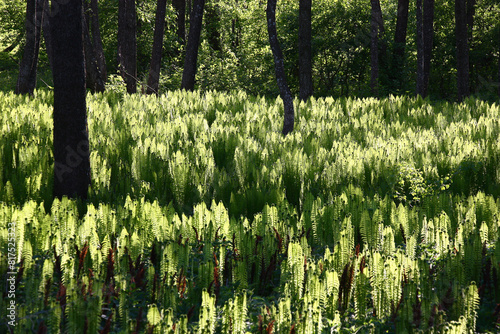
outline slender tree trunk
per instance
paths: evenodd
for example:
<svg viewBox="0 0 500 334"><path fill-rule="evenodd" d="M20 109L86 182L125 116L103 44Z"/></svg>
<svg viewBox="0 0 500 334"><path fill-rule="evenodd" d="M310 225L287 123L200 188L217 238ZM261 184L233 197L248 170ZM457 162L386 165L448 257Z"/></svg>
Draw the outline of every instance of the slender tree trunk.
<svg viewBox="0 0 500 334"><path fill-rule="evenodd" d="M90 0L90 24L92 32L92 43L94 47L96 59L101 74L101 78L104 83L107 81L107 70L106 63L100 31L99 19L98 10L98 0Z"/></svg>
<svg viewBox="0 0 500 334"><path fill-rule="evenodd" d="M69 0L65 2L52 3L51 29L54 64L53 76L54 82L54 110L53 117L54 123L53 132L54 154L54 197L60 198L64 196L86 199L90 183L90 159L87 126L85 76L85 64L83 48L83 23L82 0Z"/></svg>
<svg viewBox="0 0 500 334"><path fill-rule="evenodd" d="M457 80L458 100L461 101L470 94L469 87L469 49L467 39L467 27L466 4L466 0L455 0L455 12L456 34L457 60Z"/></svg>
<svg viewBox="0 0 500 334"><path fill-rule="evenodd" d="M137 87L137 46L136 42L137 26L136 17L135 0L119 0L118 15L118 61L121 74L126 84L127 92L131 94L136 93Z"/></svg>
<svg viewBox="0 0 500 334"><path fill-rule="evenodd" d="M105 86L103 78L96 55L97 53L92 42L89 29L89 24L91 20L91 11L88 6L86 0L83 1L84 13L83 18L84 50L86 69L86 85L91 91L96 92L105 92Z"/></svg>
<svg viewBox="0 0 500 334"><path fill-rule="evenodd" d="M498 94L500 100L500 48L499 48L498 65ZM500 33L499 35L499 46L500 44Z"/></svg>
<svg viewBox="0 0 500 334"><path fill-rule="evenodd" d="M371 0L371 41L370 45L371 61L371 83L370 83L372 95L377 96L379 95L379 80L380 64L379 57L380 53L379 48L379 36L383 34L384 30L383 18L379 0Z"/></svg>
<svg viewBox="0 0 500 334"><path fill-rule="evenodd" d="M232 19L231 32L231 43L233 52L236 53L239 47L240 41L240 31L239 22L238 18L234 18Z"/></svg>
<svg viewBox="0 0 500 334"><path fill-rule="evenodd" d="M276 23L276 8L277 0L268 0L266 12L268 32L270 45L273 55L276 79L280 94L284 104L284 120L282 132L285 136L293 130L294 126L294 113L293 98L287 83L284 67L284 63L282 51L278 41Z"/></svg>
<svg viewBox="0 0 500 334"><path fill-rule="evenodd" d="M205 2L205 0L193 0L193 6L190 17L190 26L188 39L186 48L186 52L183 75L182 78L181 89L194 90L196 72L197 70L197 61L200 38L202 26L203 13Z"/></svg>
<svg viewBox="0 0 500 334"><path fill-rule="evenodd" d="M424 84L425 80L424 69L424 47L423 24L423 19L422 0L416 0L416 18L417 30L416 34L417 54L417 73L416 90L416 94L425 97L425 93Z"/></svg>
<svg viewBox="0 0 500 334"><path fill-rule="evenodd" d="M393 57L393 64L391 74L392 81L396 83L397 88L398 92L402 90L404 81L404 77L402 76L405 60L405 53L407 32L408 18L409 4L409 0L398 0L398 6L396 28L394 40Z"/></svg>
<svg viewBox="0 0 500 334"><path fill-rule="evenodd" d="M27 0L26 19L25 23L26 33L26 42L22 59L20 65L18 78L15 92L18 94L33 94L36 84L37 67L41 32L41 28L43 20L43 8L45 0Z"/></svg>
<svg viewBox="0 0 500 334"><path fill-rule="evenodd" d="M298 33L299 47L299 84L300 88L299 97L302 101L306 101L313 93L312 70L311 31L311 10L312 0L300 0L299 5L299 29Z"/></svg>
<svg viewBox="0 0 500 334"><path fill-rule="evenodd" d="M467 20L467 31L468 41L469 53L471 53L474 47L473 40L474 20L476 0L467 0L467 14L466 12ZM475 86L474 80L475 82L474 68L474 64L469 55L469 76L470 80L469 85L469 92L470 88Z"/></svg>
<svg viewBox="0 0 500 334"><path fill-rule="evenodd" d="M428 95L428 91L430 74L430 68L432 55L433 41L434 31L433 27L434 17L434 0L424 0L423 23L423 43L424 53L423 55L424 59L423 61L424 65L423 72L424 76L423 80L423 89L422 96L426 97Z"/></svg>
<svg viewBox="0 0 500 334"><path fill-rule="evenodd" d="M221 51L221 46L220 23L220 18L218 5L212 0L207 3L206 10L206 15L205 13L206 19L205 28L207 32L207 36L208 42L213 51Z"/></svg>
<svg viewBox="0 0 500 334"><path fill-rule="evenodd" d="M175 9L177 17L176 22L177 20L177 35L180 42L183 46L185 43L185 26L186 4L186 0L172 0L172 4L174 9Z"/></svg>
<svg viewBox="0 0 500 334"><path fill-rule="evenodd" d="M231 30L231 43L233 52L236 54L240 44L240 39L241 29L239 20L237 16L236 17L232 19ZM240 6L238 0L235 0L236 7Z"/></svg>
<svg viewBox="0 0 500 334"><path fill-rule="evenodd" d="M46 51L51 71L53 70L52 44L51 40L52 40L51 36L50 19L50 5L48 1L44 1L44 8L43 6L44 18L45 18L42 23L42 30L43 36L45 43Z"/></svg>
<svg viewBox="0 0 500 334"><path fill-rule="evenodd" d="M151 61L147 87L146 92L148 94L158 94L161 62L165 22L166 8L166 0L158 0L157 4L157 8L155 20L155 27Z"/></svg>

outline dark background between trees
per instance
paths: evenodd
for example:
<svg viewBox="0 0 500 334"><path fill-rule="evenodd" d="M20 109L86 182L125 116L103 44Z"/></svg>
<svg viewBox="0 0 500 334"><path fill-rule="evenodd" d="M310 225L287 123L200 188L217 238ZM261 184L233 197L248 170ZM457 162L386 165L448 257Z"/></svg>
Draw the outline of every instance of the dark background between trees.
<svg viewBox="0 0 500 334"><path fill-rule="evenodd" d="M500 5L497 0L415 1L400 0L342 1L318 0L312 2L310 35L312 87L307 87L300 93L301 71L307 77L307 62L300 62L308 55L307 43L297 37L308 35L307 14L299 15L299 6L307 6L307 1L278 1L276 12L277 33L284 59L284 70L291 93L296 96L309 96L313 91L315 96L386 96L390 94L427 95L434 99L458 100L470 94L485 99L498 99L500 68ZM157 5L157 1L149 0L104 1L86 0L84 4L86 23L84 29L87 69L87 87L100 92L104 80L109 88L124 80L128 91L146 90L149 76L158 76L159 84L152 89L160 92L181 87L190 22L190 14L197 0L166 0L163 34L161 54L153 50ZM274 97L279 94L266 23L266 1L205 0L195 72L194 89L244 90L252 94ZM0 4L0 53L1 89L27 91L17 83L19 70L28 68L21 60L34 52L37 42L40 46L37 78L31 75L31 85L35 82L37 87L52 86L49 57L45 45L51 36L43 29L42 38L33 42L26 38L26 0L13 0ZM42 15L45 1L38 0L29 15ZM135 57L130 53L126 56L118 52L120 43L124 43L124 49L134 54L133 35L137 38ZM40 28L35 24L28 33L35 36L40 36ZM305 22L305 28L299 30L299 22ZM119 11L119 3L128 4ZM124 18L123 24L119 24L118 16Z"/></svg>

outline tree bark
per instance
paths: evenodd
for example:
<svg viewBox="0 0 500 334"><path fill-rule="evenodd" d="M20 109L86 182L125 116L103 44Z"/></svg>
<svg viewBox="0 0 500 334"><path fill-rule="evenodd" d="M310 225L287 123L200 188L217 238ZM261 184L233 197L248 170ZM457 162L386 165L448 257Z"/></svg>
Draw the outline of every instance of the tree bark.
<svg viewBox="0 0 500 334"><path fill-rule="evenodd" d="M107 81L107 70L106 63L100 31L99 19L98 10L98 0L90 0L90 25L92 33L92 43L94 47L97 64L101 74L101 78L104 83Z"/></svg>
<svg viewBox="0 0 500 334"><path fill-rule="evenodd" d="M379 36L384 33L384 27L382 13L379 0L371 0L371 41L370 45L371 63L371 81L370 86L372 95L377 96L379 95L379 74L380 70L379 51Z"/></svg>
<svg viewBox="0 0 500 334"><path fill-rule="evenodd" d="M467 28L466 4L466 0L455 0L456 45L457 51L457 86L458 100L461 101L470 94L469 87L469 52Z"/></svg>
<svg viewBox="0 0 500 334"><path fill-rule="evenodd" d="M473 40L474 20L476 0L467 0L467 14L466 12L467 20L467 31L468 41L469 53L474 49ZM471 60L469 55L469 87L475 87L475 82L472 81L475 79L474 70L474 64Z"/></svg>
<svg viewBox="0 0 500 334"><path fill-rule="evenodd" d="M397 89L400 93L401 89L402 91L404 79L402 75L405 61L405 53L407 33L408 18L409 4L409 0L399 0L398 3L397 19L396 26L394 41L392 66L391 77L392 81L396 84Z"/></svg>
<svg viewBox="0 0 500 334"><path fill-rule="evenodd" d="M26 41L23 56L20 64L18 80L17 81L15 93L18 94L33 94L36 84L37 66L40 42L41 30L43 19L43 8L45 0L27 0L26 15L25 27L26 29Z"/></svg>
<svg viewBox="0 0 500 334"><path fill-rule="evenodd" d="M302 101L306 101L313 93L312 70L311 29L311 10L312 0L300 0L299 5L299 29L298 33L299 47L299 97Z"/></svg>
<svg viewBox="0 0 500 334"><path fill-rule="evenodd" d="M285 136L293 130L294 126L294 113L293 98L287 83L284 67L284 63L282 51L277 37L276 20L276 8L277 0L268 0L267 4L266 13L268 31L270 46L273 54L276 80L284 106L284 120L282 132Z"/></svg>
<svg viewBox="0 0 500 334"><path fill-rule="evenodd" d="M425 77L424 72L424 47L423 24L423 19L422 0L416 0L416 18L417 30L416 34L417 54L417 70L416 91L416 95L421 95L419 96L425 97L424 80Z"/></svg>
<svg viewBox="0 0 500 334"><path fill-rule="evenodd" d="M432 55L433 41L434 31L433 27L434 17L434 0L424 0L423 19L423 58L424 56L423 65L424 65L423 72L424 77L423 86L422 96L425 97L428 95L428 91L430 74L430 68Z"/></svg>
<svg viewBox="0 0 500 334"><path fill-rule="evenodd" d="M166 8L166 0L158 0L157 4L157 8L155 20L155 27L151 61L147 87L146 92L148 94L158 94L161 62L165 22Z"/></svg>
<svg viewBox="0 0 500 334"><path fill-rule="evenodd" d="M53 128L54 162L54 186L53 191L54 197L60 198L64 196L86 199L90 180L90 160L87 124L84 53L83 48L83 23L82 0L69 0L61 3L52 2L51 30L53 55L54 107L53 118L54 124Z"/></svg>
<svg viewBox="0 0 500 334"><path fill-rule="evenodd" d="M232 51L236 54L238 50L240 43L241 28L238 16L236 16L236 17L232 19L231 26L231 41ZM239 1L235 0L236 7L240 6Z"/></svg>
<svg viewBox="0 0 500 334"><path fill-rule="evenodd" d="M177 14L177 35L181 44L184 45L185 43L185 24L186 0L172 0L172 5L175 10Z"/></svg>
<svg viewBox="0 0 500 334"><path fill-rule="evenodd" d="M137 28L136 15L135 0L119 0L118 13L118 61L121 74L126 84L127 92L131 94L136 93L137 87L137 45L136 40Z"/></svg>
<svg viewBox="0 0 500 334"><path fill-rule="evenodd" d="M193 0L193 6L190 17L190 26L187 44L183 74L182 78L181 89L194 90L196 72L197 70L197 61L200 38L202 26L203 13L205 2L205 0Z"/></svg>
<svg viewBox="0 0 500 334"><path fill-rule="evenodd" d="M409 0L398 0L398 7L396 27L394 42L394 54L398 61L398 65L402 67L404 60L404 54L406 45L407 29L408 22Z"/></svg>
<svg viewBox="0 0 500 334"><path fill-rule="evenodd" d="M45 18L42 23L42 30L43 36L45 43L46 51L51 71L53 71L53 67L52 46L52 42L50 24L50 6L48 1L44 1L44 5L43 9Z"/></svg>
<svg viewBox="0 0 500 334"><path fill-rule="evenodd" d="M95 92L105 92L105 86L103 78L99 64L97 60L97 53L95 48L92 42L89 29L89 25L92 19L91 16L91 10L88 6L87 2L84 0L83 4L84 8L83 24L84 44L84 50L86 69L86 87Z"/></svg>
<svg viewBox="0 0 500 334"><path fill-rule="evenodd" d="M206 22L205 27L207 34L208 43L212 49L212 50L217 51L221 51L221 47L220 22L220 18L218 6L212 1L207 2L206 11Z"/></svg>

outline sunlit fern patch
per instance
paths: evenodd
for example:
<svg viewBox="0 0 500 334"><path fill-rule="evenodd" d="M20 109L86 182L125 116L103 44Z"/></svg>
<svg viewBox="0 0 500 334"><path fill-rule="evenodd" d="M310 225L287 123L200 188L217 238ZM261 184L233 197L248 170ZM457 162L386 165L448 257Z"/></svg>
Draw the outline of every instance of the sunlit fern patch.
<svg viewBox="0 0 500 334"><path fill-rule="evenodd" d="M228 93L171 92L160 97L130 96L115 92L87 96L92 178L88 203L52 200L52 93L38 90L33 98L0 93L0 272L7 280L8 264L9 223L15 222L17 277L15 299L18 325L11 329L16 333L47 330L51 333L111 333L148 332L158 333L331 332L453 333L497 331L499 326L500 280L500 107L471 99L460 105L400 97L381 100L319 99L297 104L296 130L285 138L280 133L283 108L280 100L272 101L238 92ZM5 311L10 299L2 297L0 307ZM0 324L4 329L8 319L3 317Z"/></svg>

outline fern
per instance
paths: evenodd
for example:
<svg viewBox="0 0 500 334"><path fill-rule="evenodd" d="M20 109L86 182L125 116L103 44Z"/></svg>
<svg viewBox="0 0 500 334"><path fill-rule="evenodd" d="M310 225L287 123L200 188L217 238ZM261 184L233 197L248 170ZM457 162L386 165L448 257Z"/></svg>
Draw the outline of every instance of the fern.
<svg viewBox="0 0 500 334"><path fill-rule="evenodd" d="M200 309L200 315L198 328L196 332L202 334L209 333L214 333L216 325L216 316L215 297L210 295L206 289L203 289L202 294L202 299Z"/></svg>
<svg viewBox="0 0 500 334"><path fill-rule="evenodd" d="M288 245L288 249L287 254L288 254L287 265L287 272L285 276L290 285L290 293L292 298L296 298L300 299L302 295L303 291L304 273L304 260L303 249L300 244L296 243L291 243Z"/></svg>
<svg viewBox="0 0 500 334"><path fill-rule="evenodd" d="M463 295L463 314L467 322L468 328L475 329L476 327L477 310L479 307L479 303L480 301L477 287L474 281L469 287L464 289L462 293Z"/></svg>
<svg viewBox="0 0 500 334"><path fill-rule="evenodd" d="M35 99L0 93L0 119L0 245L8 244L8 222L16 221L16 260L22 260L24 273L18 286L18 332L43 330L42 320L50 333L83 331L85 320L90 333L109 327L111 332L132 332L140 321L139 329L153 332L244 331L303 332L393 330L399 332L425 331L466 332L480 327L495 331L478 316L494 299L488 292L479 300L473 282L496 277L499 256L498 198L498 106L472 100L460 105L400 97L377 100L319 98L300 104L296 133L283 139L280 133L279 102L233 93L168 92L168 96L150 98L109 93L88 96L93 184L88 203L52 198L51 182L52 94L37 90ZM392 201L398 179L407 183L402 189L414 207ZM195 321L217 314L215 325ZM8 267L4 256L0 262L0 274ZM206 313L195 306L202 300ZM253 289L253 297L243 289Z"/></svg>

